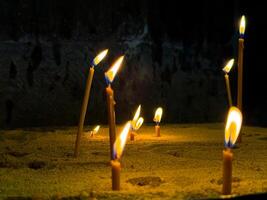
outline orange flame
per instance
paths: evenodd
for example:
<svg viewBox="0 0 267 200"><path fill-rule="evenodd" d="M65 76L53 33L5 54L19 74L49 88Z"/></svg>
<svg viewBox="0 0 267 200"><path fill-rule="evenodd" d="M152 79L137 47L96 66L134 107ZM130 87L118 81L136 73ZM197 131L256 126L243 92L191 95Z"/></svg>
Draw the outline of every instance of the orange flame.
<svg viewBox="0 0 267 200"><path fill-rule="evenodd" d="M141 105L139 105L135 113L133 120L131 122L132 127L134 130L138 130L141 126L144 120L142 117L139 118L141 110Z"/></svg>
<svg viewBox="0 0 267 200"><path fill-rule="evenodd" d="M108 49L105 50L101 52L94 58L93 63L94 66L98 65L103 59L107 54L108 53Z"/></svg>
<svg viewBox="0 0 267 200"><path fill-rule="evenodd" d="M158 108L157 109L155 113L153 121L157 123L160 123L163 111L164 110L160 107Z"/></svg>
<svg viewBox="0 0 267 200"><path fill-rule="evenodd" d="M229 73L232 68L232 67L234 63L234 59L232 59L229 61L228 62L224 68L223 67L223 71L226 73Z"/></svg>
<svg viewBox="0 0 267 200"><path fill-rule="evenodd" d="M226 124L225 131L225 146L228 147L233 147L237 139L240 132L241 127L242 123L242 114L240 110L236 107L232 106L229 110Z"/></svg>
<svg viewBox="0 0 267 200"><path fill-rule="evenodd" d="M118 70L119 69L124 58L124 56L120 56L112 66L105 74L106 79L110 82L108 83L112 83Z"/></svg>
<svg viewBox="0 0 267 200"><path fill-rule="evenodd" d="M135 130L138 130L140 128L144 121L143 117L140 117L137 121L134 127Z"/></svg>
<svg viewBox="0 0 267 200"><path fill-rule="evenodd" d="M123 152L126 142L129 131L131 126L131 122L129 121L124 127L121 133L117 139L116 140L113 147L114 149L114 158L119 159L120 159L121 156Z"/></svg>
<svg viewBox="0 0 267 200"><path fill-rule="evenodd" d="M91 131L90 132L90 136L92 136L98 133L99 129L100 129L100 125L98 125Z"/></svg>
<svg viewBox="0 0 267 200"><path fill-rule="evenodd" d="M244 15L241 17L239 29L239 33L242 35L244 35L245 31L245 27L246 23L245 20L245 16Z"/></svg>

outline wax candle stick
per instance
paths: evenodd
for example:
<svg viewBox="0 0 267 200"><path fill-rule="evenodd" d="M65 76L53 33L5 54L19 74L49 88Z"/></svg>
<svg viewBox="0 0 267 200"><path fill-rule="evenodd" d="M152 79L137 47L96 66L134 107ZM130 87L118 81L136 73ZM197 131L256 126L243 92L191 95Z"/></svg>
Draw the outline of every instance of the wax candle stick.
<svg viewBox="0 0 267 200"><path fill-rule="evenodd" d="M105 74L106 81L108 85L106 89L107 103L108 120L109 124L109 128L110 146L110 156L112 161L114 153L113 145L116 139L116 128L115 115L115 111L114 104L115 106L114 96L114 92L112 88L111 87L111 83L112 83L119 68L124 58L124 56L122 56L117 59L117 60L112 66Z"/></svg>
<svg viewBox="0 0 267 200"><path fill-rule="evenodd" d="M120 177L121 165L119 161L117 160L113 160L111 161L112 173L112 190L120 190Z"/></svg>
<svg viewBox="0 0 267 200"><path fill-rule="evenodd" d="M88 104L92 82L93 77L94 73L94 67L100 63L101 61L106 55L108 51L107 49L103 51L95 57L90 68L88 77L86 81L85 93L84 94L82 105L80 113L78 128L75 145L74 156L77 157L79 153L79 150L81 137L83 130L84 122Z"/></svg>
<svg viewBox="0 0 267 200"><path fill-rule="evenodd" d="M135 133L136 132L132 131L130 133L130 140L133 141L135 140Z"/></svg>
<svg viewBox="0 0 267 200"><path fill-rule="evenodd" d="M225 129L225 150L223 150L223 182L222 193L223 195L227 195L231 194L232 182L232 166L233 154L231 150L235 144L241 129L242 121L242 114L240 110L236 107L232 106L229 110L226 124Z"/></svg>
<svg viewBox="0 0 267 200"><path fill-rule="evenodd" d="M243 61L244 43L245 23L245 17L244 15L241 17L239 29L240 36L238 44L238 88L237 103L237 107L241 110L242 110L243 102ZM241 132L238 138L238 142L241 142L242 138L242 134Z"/></svg>
<svg viewBox="0 0 267 200"><path fill-rule="evenodd" d="M134 141L135 135L136 135L136 131L140 128L143 123L144 119L141 117L139 117L141 110L141 105L139 105L136 111L132 121L131 122L130 140L133 141Z"/></svg>
<svg viewBox="0 0 267 200"><path fill-rule="evenodd" d="M112 160L114 154L113 151L113 145L115 141L116 137L116 129L115 110L114 106L115 106L114 96L114 92L111 87L110 84L109 85L106 89L107 101L107 106L108 118L109 128L110 146L110 155Z"/></svg>
<svg viewBox="0 0 267 200"><path fill-rule="evenodd" d="M123 153L129 131L131 127L131 122L128 122L124 127L120 135L119 136L116 140L113 147L114 151L113 150L114 154L112 161L111 159L112 184L112 190L120 190L120 174L121 168L120 159Z"/></svg>
<svg viewBox="0 0 267 200"><path fill-rule="evenodd" d="M160 137L160 127L161 126L157 125L155 127L155 132L157 137Z"/></svg>
<svg viewBox="0 0 267 200"><path fill-rule="evenodd" d="M243 88L243 58L244 42L245 24L245 16L242 16L240 23L239 31L240 35L239 41L238 44L239 44L238 47L238 88L237 103L237 107L241 110L242 110L242 106Z"/></svg>
<svg viewBox="0 0 267 200"><path fill-rule="evenodd" d="M232 182L232 165L233 153L232 153L230 148L225 148L227 149L223 150L223 185L222 194L226 195L231 194Z"/></svg>
<svg viewBox="0 0 267 200"><path fill-rule="evenodd" d="M153 121L156 122L155 128L155 132L157 137L160 137L160 127L159 123L160 123L163 111L164 110L160 107L158 108L157 109L155 113Z"/></svg>
<svg viewBox="0 0 267 200"><path fill-rule="evenodd" d="M227 93L228 99L229 108L230 107L232 106L232 98L230 86L229 76L228 74L230 71L234 63L234 59L231 59L226 65L223 69L223 70L225 73L225 79Z"/></svg>

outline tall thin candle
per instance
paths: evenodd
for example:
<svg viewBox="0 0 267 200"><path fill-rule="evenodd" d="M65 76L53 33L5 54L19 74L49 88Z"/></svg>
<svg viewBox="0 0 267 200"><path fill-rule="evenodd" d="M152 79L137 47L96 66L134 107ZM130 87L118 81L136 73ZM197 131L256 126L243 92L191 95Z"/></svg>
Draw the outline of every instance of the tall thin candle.
<svg viewBox="0 0 267 200"><path fill-rule="evenodd" d="M114 96L114 92L111 86L111 82L112 83L119 68L124 58L124 56L120 56L112 66L105 74L106 81L108 85L106 89L107 105L108 118L109 126L110 147L110 156L112 161L113 159L114 152L113 145L116 139L116 130L115 113L115 109L114 107L115 103Z"/></svg>
<svg viewBox="0 0 267 200"><path fill-rule="evenodd" d="M243 90L243 60L244 42L245 24L245 18L244 14L241 18L239 30L240 35L238 45L238 88L237 103L237 107L241 110L242 110L242 106Z"/></svg>
<svg viewBox="0 0 267 200"><path fill-rule="evenodd" d="M234 63L234 59L231 59L226 65L223 69L223 70L225 73L226 91L227 89L228 102L230 108L232 105L232 98L230 84L229 77L228 73L229 73Z"/></svg>
<svg viewBox="0 0 267 200"><path fill-rule="evenodd" d="M108 49L107 49L103 51L96 56L91 64L90 71L89 69L89 74L87 78L85 91L81 108L79 120L78 128L75 145L74 156L77 157L78 157L80 144L81 137L83 130L84 122L88 104L92 82L93 77L94 73L94 67L99 64L104 57L105 57L108 52Z"/></svg>

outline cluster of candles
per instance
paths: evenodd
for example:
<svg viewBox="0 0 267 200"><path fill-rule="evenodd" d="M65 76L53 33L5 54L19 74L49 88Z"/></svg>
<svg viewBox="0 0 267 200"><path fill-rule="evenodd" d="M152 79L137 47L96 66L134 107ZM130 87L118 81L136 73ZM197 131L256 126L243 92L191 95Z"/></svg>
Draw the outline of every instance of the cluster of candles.
<svg viewBox="0 0 267 200"><path fill-rule="evenodd" d="M227 94L228 99L229 109L227 120L225 128L225 148L223 151L223 182L222 195L230 195L232 186L232 164L233 156L232 149L237 141L241 142L241 136L240 132L242 124L242 111L241 113L242 108L243 86L243 54L244 44L245 22L245 16L242 15L239 28L239 34L240 36L238 42L238 68L237 101L237 107L233 106L230 83L229 78L229 73L234 64L234 59L230 60L223 69L225 73L225 79Z"/></svg>
<svg viewBox="0 0 267 200"><path fill-rule="evenodd" d="M233 155L232 150L238 138L241 129L242 121L242 114L240 110L242 109L242 96L243 62L244 35L245 29L245 17L242 16L240 24L240 32L238 58L238 84L237 107L233 106L229 78L229 73L234 63L234 59L230 60L223 69L225 73L225 78L229 107L230 107L225 128L225 148L223 151L223 188L222 193L225 195L231 194L232 176L232 163ZM141 127L144 121L143 117L140 117L141 109L141 105L139 105L132 120L127 122L119 136L116 139L116 129L114 92L112 88L112 83L124 59L124 56L120 56L105 74L106 83L107 83L106 92L109 130L110 154L112 173L112 190L120 190L120 177L121 165L120 160L123 154L123 151L129 134L130 132L130 140L134 141L137 130ZM86 113L94 71L94 67L100 63L103 58L108 54L108 50L104 50L94 58L91 64L88 79L87 77L85 92L81 109L77 135L75 145L75 149L74 154L76 158L78 156L81 137L83 130L84 121ZM161 120L163 110L160 106L156 111L153 120L156 123L155 128L156 137L160 137L160 128L159 124ZM89 132L92 138L99 130L100 126L96 126L93 130Z"/></svg>

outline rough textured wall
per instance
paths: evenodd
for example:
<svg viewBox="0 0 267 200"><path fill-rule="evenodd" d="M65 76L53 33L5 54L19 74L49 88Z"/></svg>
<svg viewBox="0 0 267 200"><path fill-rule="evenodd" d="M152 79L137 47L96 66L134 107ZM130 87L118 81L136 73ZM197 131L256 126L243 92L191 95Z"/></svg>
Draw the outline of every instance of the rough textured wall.
<svg viewBox="0 0 267 200"><path fill-rule="evenodd" d="M68 42L64 41L50 42L41 41L37 43L33 41L21 42L1 42L1 76L0 80L1 88L1 97L0 104L4 111L1 116L1 126L9 125L13 126L52 125L76 124L78 117L90 60L96 53L96 49L107 47L111 49L106 61L96 67L89 106L88 116L94 116L88 118L87 123L105 122L105 97L104 90L105 86L104 73L115 58L122 53L126 54L125 61L113 84L116 96L117 117L120 122L129 118L138 104L142 104L144 117L150 122L156 106L164 106L165 121L172 122L195 122L218 121L222 119L226 103L223 77L219 65L215 65L213 59L205 56L206 44L202 44L198 52L180 42L175 44L166 39L162 44L161 65L153 59L153 43L145 26L140 34L122 38L116 35L112 40L104 41Z"/></svg>
<svg viewBox="0 0 267 200"><path fill-rule="evenodd" d="M191 8L189 3L182 8L173 8L173 4L160 1L106 1L102 0L94 3L82 1L35 2L27 1L12 4L7 1L1 2L2 6L15 11L10 13L3 11L2 15L8 19L1 23L0 62L0 105L1 109L0 126L5 127L48 125L77 125L78 118L90 61L100 49L109 48L110 52L106 60L96 68L93 82L86 123L103 123L107 122L106 115L105 89L104 73L117 56L122 54L126 55L124 64L113 84L116 96L116 106L118 122L124 122L130 118L138 104L142 104L143 108L142 112L146 122L152 122L153 112L157 106L162 106L164 110L163 121L168 122L206 122L223 121L226 111L226 98L224 81L221 69L225 57L230 56L236 45L231 41L237 37L232 30L233 26L233 13L225 19L216 14L218 21L227 21L223 24L229 28L225 32L226 36L222 37L221 28L217 25L217 21L210 18L216 11L222 12L220 6L210 5L206 3L202 4L202 9L198 10L194 7L191 11L193 18L185 18L186 8ZM195 16L199 16L202 21L202 25L194 24ZM215 6L214 10L209 10L209 6ZM221 3L226 8L228 4ZM215 34L212 33L215 28Z"/></svg>

